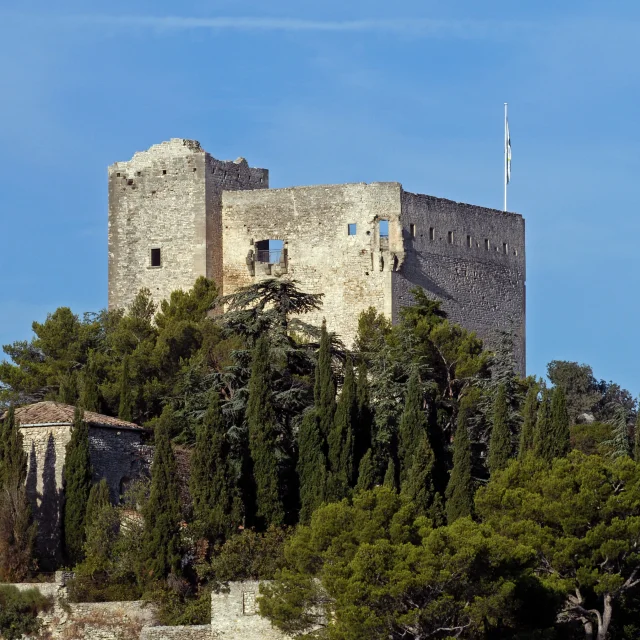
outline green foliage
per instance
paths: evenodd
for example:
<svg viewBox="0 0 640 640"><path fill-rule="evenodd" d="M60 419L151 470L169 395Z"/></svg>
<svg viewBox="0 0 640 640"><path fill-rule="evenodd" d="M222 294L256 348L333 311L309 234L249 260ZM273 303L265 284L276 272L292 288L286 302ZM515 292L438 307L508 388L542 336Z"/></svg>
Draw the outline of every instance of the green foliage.
<svg viewBox="0 0 640 640"><path fill-rule="evenodd" d="M212 541L225 538L232 534L241 522L242 510L232 471L229 462L230 448L220 404L218 393L213 390L209 407L196 431L196 442L191 461L190 492L193 504L193 514L196 526L201 535Z"/></svg>
<svg viewBox="0 0 640 640"><path fill-rule="evenodd" d="M122 369L120 374L119 393L119 400L118 417L122 420L131 422L133 419L133 397L132 382L130 372L129 356L125 355L122 362Z"/></svg>
<svg viewBox="0 0 640 640"><path fill-rule="evenodd" d="M566 456L569 451L570 443L570 421L568 412L566 406L566 399L564 391L561 386L553 389L551 404L551 415L553 434L553 457L561 457Z"/></svg>
<svg viewBox="0 0 640 640"><path fill-rule="evenodd" d="M490 472L492 474L505 468L512 456L513 450L511 439L511 434L508 421L508 410L505 385L499 385L494 402L493 421L487 464Z"/></svg>
<svg viewBox="0 0 640 640"><path fill-rule="evenodd" d="M300 508L299 521L306 524L310 519L313 512L321 505L325 498L325 492L327 484L327 462L324 453L324 443L320 431L319 421L315 410L310 410L304 415L298 435L298 446L299 452L297 468L300 487Z"/></svg>
<svg viewBox="0 0 640 640"><path fill-rule="evenodd" d="M100 481L92 486L89 495L86 508L85 527L88 528L92 526L97 516L106 506L110 505L110 492L108 484L104 477Z"/></svg>
<svg viewBox="0 0 640 640"><path fill-rule="evenodd" d="M639 411L637 416L634 431L634 444L633 457L636 462L640 463L640 413Z"/></svg>
<svg viewBox="0 0 640 640"><path fill-rule="evenodd" d="M607 623L602 616L609 602L615 601L631 588L640 570L640 556L637 551L640 540L640 467L626 456L613 460L599 456L587 456L575 451L566 458L556 458L551 466L544 460L529 456L493 477L487 486L479 491L476 498L476 509L482 520L504 535L535 550L539 560L539 573L550 588L565 595L566 615L580 622L585 617L596 625L596 616L584 610L600 610L598 637L606 637Z"/></svg>
<svg viewBox="0 0 640 640"><path fill-rule="evenodd" d="M149 499L143 509L144 523L143 556L144 560L140 568L141 572L140 579L144 583L150 580L161 580L170 574L179 575L181 554L180 525L181 519L176 461L170 439L170 426L173 420L173 413L170 407L166 406L155 428L155 447L151 473L151 483Z"/></svg>
<svg viewBox="0 0 640 640"><path fill-rule="evenodd" d="M64 470L64 483L65 497L63 522L65 554L69 565L73 566L83 560L83 547L85 539L85 522L88 500L92 485L92 472L89 445L89 430L81 408L76 407L71 437L66 447L66 452Z"/></svg>
<svg viewBox="0 0 640 640"><path fill-rule="evenodd" d="M434 529L423 519L416 519L413 505L385 487L356 495L352 504L345 501L324 506L314 514L310 527L300 527L285 547L287 567L278 572L274 583L261 586L260 612L287 633L308 633L318 624L327 626L319 637L381 640L389 638L445 637L445 629L461 638L497 637L514 638L520 633L549 626L555 614L555 603L547 597L533 573L535 554L531 549L495 534L490 528L462 517L452 526ZM535 608L535 615L528 613L532 604Z"/></svg>
<svg viewBox="0 0 640 640"><path fill-rule="evenodd" d="M376 483L376 472L373 457L373 452L370 447L363 457L359 465L358 478L356 489L360 491L372 490ZM307 521L300 520L304 523Z"/></svg>
<svg viewBox="0 0 640 640"><path fill-rule="evenodd" d="M615 408L614 416L610 422L611 426L611 439L603 443L609 446L612 457L630 456L632 455L631 444L629 437L628 420L627 409L622 405L617 405Z"/></svg>
<svg viewBox="0 0 640 640"><path fill-rule="evenodd" d="M100 412L100 395L98 386L99 382L96 368L95 357L92 350L88 352L87 363L83 372L82 379L82 388L80 396L80 403L85 411Z"/></svg>
<svg viewBox="0 0 640 640"><path fill-rule="evenodd" d="M535 434L538 405L538 396L539 390L537 384L532 384L527 392L523 409L523 417L518 452L519 459L522 459L528 453L533 450Z"/></svg>
<svg viewBox="0 0 640 640"><path fill-rule="evenodd" d="M356 425L354 433L354 458L353 462L354 470L358 470L361 460L372 445L373 414L370 402L370 393L367 368L363 359L358 366L357 373L357 410L358 412Z"/></svg>
<svg viewBox="0 0 640 640"><path fill-rule="evenodd" d="M0 487L7 488L15 488L19 487L24 483L27 473L27 456L23 448L23 439L18 425L15 420L14 408L10 408L7 412L6 416L3 422L0 443Z"/></svg>
<svg viewBox="0 0 640 640"><path fill-rule="evenodd" d="M397 490L397 477L396 466L393 458L390 458L388 464L383 481L383 486L391 490Z"/></svg>
<svg viewBox="0 0 640 640"><path fill-rule="evenodd" d="M606 423L594 422L594 423L574 425L570 428L570 438L571 448L579 451L586 455L611 455L612 452L607 443L611 441L611 425Z"/></svg>
<svg viewBox="0 0 640 640"><path fill-rule="evenodd" d="M331 343L329 334L326 327L326 322L323 322L315 376L314 395L314 404L318 419L321 436L327 440L333 428L334 420L336 409L336 386L332 368Z"/></svg>
<svg viewBox="0 0 640 640"><path fill-rule="evenodd" d="M37 634L42 622L38 618L39 613L52 609L52 601L44 596L35 588L22 591L11 585L0 585L0 633L5 640L18 640L25 635Z"/></svg>
<svg viewBox="0 0 640 640"><path fill-rule="evenodd" d="M574 422L580 414L592 412L602 395L590 366L573 362L554 360L547 365L547 376L554 386L563 389L566 399L567 410L571 421Z"/></svg>
<svg viewBox="0 0 640 640"><path fill-rule="evenodd" d="M539 404L534 435L534 452L536 457L546 460L547 462L551 462L555 456L554 430L551 411L551 393L548 389L543 389L541 399Z"/></svg>
<svg viewBox="0 0 640 640"><path fill-rule="evenodd" d="M354 436L357 430L358 418L358 407L356 391L356 382L351 359L348 358L345 367L344 383L341 392L332 426L327 439L330 476L327 499L334 501L339 500L346 496L354 484Z"/></svg>
<svg viewBox="0 0 640 640"><path fill-rule="evenodd" d="M247 421L249 433L249 444L256 490L256 523L261 529L272 525L280 525L284 522L285 514L279 475L278 444L279 435L271 396L270 381L270 352L268 339L263 335L257 340L253 355L251 377L249 382L247 408Z"/></svg>
<svg viewBox="0 0 640 640"><path fill-rule="evenodd" d="M92 487L87 508L86 524L85 525L86 537L84 545L84 561L76 567L76 573L80 576L91 576L92 578L112 572L112 560L120 529L120 515L117 509L111 505L109 497L109 488L104 479Z"/></svg>
<svg viewBox="0 0 640 640"><path fill-rule="evenodd" d="M408 382L403 412L400 421L398 431L398 456L400 463L400 473L401 485L406 481L416 457L417 448L422 444L423 436L426 436L428 427L426 418L423 408L423 397L418 372L413 371ZM433 458L433 451L429 456Z"/></svg>
<svg viewBox="0 0 640 640"><path fill-rule="evenodd" d="M451 524L461 517L467 517L473 514L474 485L472 475L471 447L468 430L469 421L473 411L473 403L466 395L461 402L458 414L457 428L454 442L453 467L446 491L446 508L447 522Z"/></svg>

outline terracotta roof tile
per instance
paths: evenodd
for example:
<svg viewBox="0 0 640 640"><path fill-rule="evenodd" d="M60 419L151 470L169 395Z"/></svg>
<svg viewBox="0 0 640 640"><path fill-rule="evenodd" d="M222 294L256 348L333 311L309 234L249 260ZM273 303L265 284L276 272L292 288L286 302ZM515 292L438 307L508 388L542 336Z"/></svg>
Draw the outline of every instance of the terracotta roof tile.
<svg viewBox="0 0 640 640"><path fill-rule="evenodd" d="M73 406L51 401L44 401L21 407L15 409L16 421L22 426L41 424L60 423L64 424L72 423L74 418L75 407ZM116 428L143 429L136 424L93 412L85 411L84 416L85 421L90 425Z"/></svg>

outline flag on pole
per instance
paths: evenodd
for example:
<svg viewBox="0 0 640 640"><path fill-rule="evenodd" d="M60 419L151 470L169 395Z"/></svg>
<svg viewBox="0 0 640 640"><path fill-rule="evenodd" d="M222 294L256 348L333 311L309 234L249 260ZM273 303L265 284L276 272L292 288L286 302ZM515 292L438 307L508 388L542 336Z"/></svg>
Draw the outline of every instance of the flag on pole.
<svg viewBox="0 0 640 640"><path fill-rule="evenodd" d="M506 141L505 139L506 147L505 151L506 155L506 184L509 184L511 176L511 146L509 128L508 121L508 117L506 120Z"/></svg>

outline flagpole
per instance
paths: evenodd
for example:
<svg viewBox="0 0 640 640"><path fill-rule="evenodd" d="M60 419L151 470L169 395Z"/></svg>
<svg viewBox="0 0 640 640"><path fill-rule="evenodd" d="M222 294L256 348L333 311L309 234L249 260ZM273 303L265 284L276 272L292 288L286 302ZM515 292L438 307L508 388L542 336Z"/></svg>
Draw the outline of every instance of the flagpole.
<svg viewBox="0 0 640 640"><path fill-rule="evenodd" d="M504 106L504 211L507 212L507 195L508 173L508 142L507 135L508 137L507 128L507 111L508 105L505 101Z"/></svg>

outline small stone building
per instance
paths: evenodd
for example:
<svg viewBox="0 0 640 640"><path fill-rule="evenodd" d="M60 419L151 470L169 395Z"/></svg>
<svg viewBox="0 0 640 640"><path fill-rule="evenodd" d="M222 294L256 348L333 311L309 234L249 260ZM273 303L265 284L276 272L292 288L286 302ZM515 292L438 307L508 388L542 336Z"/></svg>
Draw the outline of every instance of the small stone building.
<svg viewBox="0 0 640 640"><path fill-rule="evenodd" d="M64 496L63 489L63 475L66 447L71 437L75 407L47 400L15 409L16 420L19 424L28 458L27 491L38 526L38 550L44 568L61 560L61 519ZM146 443L149 431L133 423L91 412L85 412L84 417L89 426L90 454L94 480L106 479L110 489L112 501L119 501L129 483L147 472L151 456L151 448Z"/></svg>

